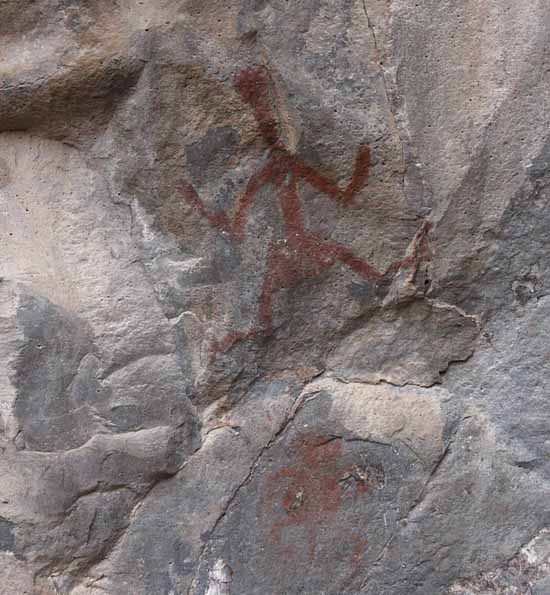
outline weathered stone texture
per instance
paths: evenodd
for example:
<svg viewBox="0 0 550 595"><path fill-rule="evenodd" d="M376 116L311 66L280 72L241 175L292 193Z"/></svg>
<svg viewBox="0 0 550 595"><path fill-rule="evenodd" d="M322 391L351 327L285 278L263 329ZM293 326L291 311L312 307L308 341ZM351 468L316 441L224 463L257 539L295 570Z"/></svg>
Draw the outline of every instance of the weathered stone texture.
<svg viewBox="0 0 550 595"><path fill-rule="evenodd" d="M0 0L0 595L550 595L549 263L550 131L550 7L546 0L223 0L93 0Z"/></svg>

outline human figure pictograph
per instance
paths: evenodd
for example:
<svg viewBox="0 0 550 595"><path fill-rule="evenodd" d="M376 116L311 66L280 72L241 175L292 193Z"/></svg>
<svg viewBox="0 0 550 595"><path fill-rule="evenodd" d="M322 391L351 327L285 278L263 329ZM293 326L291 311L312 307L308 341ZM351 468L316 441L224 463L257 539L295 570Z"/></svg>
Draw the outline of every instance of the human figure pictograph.
<svg viewBox="0 0 550 595"><path fill-rule="evenodd" d="M346 245L324 239L317 233L306 229L303 217L299 185L307 184L344 207L353 206L356 195L367 185L371 163L371 150L366 144L358 148L352 177L344 189L289 151L283 141L280 128L271 105L271 79L267 69L261 65L243 69L234 78L235 87L244 103L251 107L261 135L268 147L267 161L259 171L251 176L242 195L237 199L232 216L225 212L211 212L205 205L192 185L185 182L181 187L181 193L186 202L197 210L214 227L226 233L237 243L243 242L250 210L260 190L269 185L275 190L286 234L282 245L272 244L269 249L267 270L262 285L258 309L258 327L246 333L233 333L215 347L215 351L224 351L236 341L253 337L260 332L271 333L273 329L273 299L278 290L297 286L306 279L319 276L339 261L367 280L378 281L402 268L416 265L421 252L426 250L429 223L425 223L415 235L411 255L393 263L384 271L379 270L357 255Z"/></svg>

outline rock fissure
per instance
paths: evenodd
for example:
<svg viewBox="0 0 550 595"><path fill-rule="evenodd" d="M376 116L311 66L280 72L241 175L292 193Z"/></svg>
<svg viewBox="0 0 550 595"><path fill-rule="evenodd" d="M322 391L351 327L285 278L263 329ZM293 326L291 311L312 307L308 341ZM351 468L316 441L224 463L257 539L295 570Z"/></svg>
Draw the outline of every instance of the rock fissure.
<svg viewBox="0 0 550 595"><path fill-rule="evenodd" d="M316 398L317 394L301 394L292 405L285 419L279 428L262 448L252 463L247 474L238 486L234 490L208 532L209 536L213 535L224 519L243 488L250 483L259 464L264 455L280 438L303 408L310 401ZM203 545L197 560L195 577L187 592L188 595L193 595L193 591L196 587L199 574L201 570L201 565L209 545L209 538Z"/></svg>

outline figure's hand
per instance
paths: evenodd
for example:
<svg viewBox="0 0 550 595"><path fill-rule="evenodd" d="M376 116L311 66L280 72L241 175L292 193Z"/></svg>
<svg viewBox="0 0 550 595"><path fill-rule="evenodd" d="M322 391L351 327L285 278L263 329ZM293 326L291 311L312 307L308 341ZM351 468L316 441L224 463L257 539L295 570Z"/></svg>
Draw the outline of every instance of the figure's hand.
<svg viewBox="0 0 550 595"><path fill-rule="evenodd" d="M333 200L347 206L353 205L356 194L367 184L371 162L371 153L369 145L361 145L358 149L355 161L354 169L351 180L343 191L338 184L332 181L312 167L300 161L296 161L292 166L293 171L297 177L305 181L313 187Z"/></svg>
<svg viewBox="0 0 550 595"><path fill-rule="evenodd" d="M363 187L367 185L370 167L371 165L371 151L369 145L361 145L357 151L354 170L352 177L348 185L343 194L343 202L346 204L353 204L355 196Z"/></svg>

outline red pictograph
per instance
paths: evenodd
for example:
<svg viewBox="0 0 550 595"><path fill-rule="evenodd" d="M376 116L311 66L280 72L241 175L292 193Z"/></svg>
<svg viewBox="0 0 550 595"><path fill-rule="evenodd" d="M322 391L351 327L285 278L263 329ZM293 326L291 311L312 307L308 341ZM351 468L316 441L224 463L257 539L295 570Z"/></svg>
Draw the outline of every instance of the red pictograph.
<svg viewBox="0 0 550 595"><path fill-rule="evenodd" d="M385 271L381 271L359 257L347 246L327 240L305 227L299 191L299 184L307 184L346 208L353 205L356 194L367 185L371 163L371 151L367 145L359 146L352 177L344 189L290 152L283 142L280 128L271 105L272 84L268 70L263 66L254 66L240 71L235 77L234 84L243 101L251 107L261 135L269 150L266 164L250 178L242 195L237 199L232 216L225 212L212 212L206 207L191 183L185 183L180 187L184 200L193 207L214 227L226 233L238 244L243 241L251 207L260 190L269 185L276 192L285 228L285 240L282 244L270 246L268 264L260 295L258 313L258 327L246 333L234 332L214 346L214 351L225 351L237 341L252 338L261 332L271 333L273 324L273 295L280 289L295 287L306 279L316 277L340 261L365 279L377 281L401 269L415 266L428 252L427 238L431 225L426 221L417 232L409 255L391 264Z"/></svg>
<svg viewBox="0 0 550 595"><path fill-rule="evenodd" d="M293 455L293 464L281 468L267 476L265 501L274 519L270 533L271 543L282 546L285 530L293 528L299 528L305 531L309 545L309 556L311 560L315 559L317 543L317 531L326 523L332 523L339 512L355 502L368 496L384 486L384 475L381 469L367 468L364 459L360 465L354 464L344 456L342 439L333 437L306 433L298 436L292 443L289 450ZM366 548L366 541L347 534L343 542L351 546L351 560L354 565L360 561Z"/></svg>

